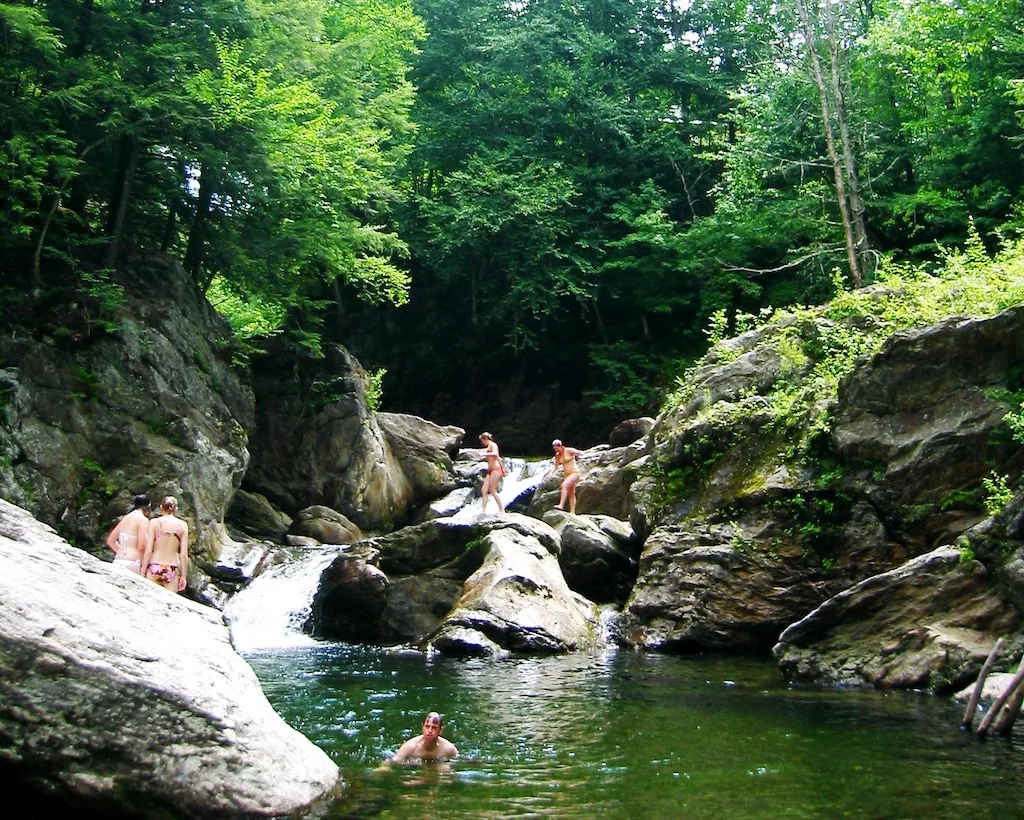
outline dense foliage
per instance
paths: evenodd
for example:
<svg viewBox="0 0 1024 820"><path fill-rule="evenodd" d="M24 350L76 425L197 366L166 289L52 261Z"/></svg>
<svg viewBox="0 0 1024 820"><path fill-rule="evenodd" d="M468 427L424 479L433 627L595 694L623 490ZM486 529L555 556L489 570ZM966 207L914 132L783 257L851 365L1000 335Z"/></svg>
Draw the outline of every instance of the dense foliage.
<svg viewBox="0 0 1024 820"><path fill-rule="evenodd" d="M961 3L892 1L781 4L716 0L688 3L613 0L506 3L495 0L420 0L417 6L430 32L412 75L418 91L413 117L421 126L408 165L400 233L410 244L414 269L414 303L401 314L414 320L377 330L369 350L389 365L389 382L407 395L429 396L441 386L490 392L500 380L561 383L623 413L653 408L681 365L706 349L705 326L715 311L819 302L833 295L837 268L848 286L871 281L883 257L927 262L964 241L971 218L990 247L1017 231L1023 169L1017 81L1024 76L1020 3L995 0ZM466 363L454 365L448 352L456 338Z"/></svg>
<svg viewBox="0 0 1024 820"><path fill-rule="evenodd" d="M42 3L5 2L0 8L2 106L0 115L0 248L10 271L29 273L37 294L87 270L111 268L126 247L160 248L179 256L196 283L205 290L216 280L225 298L233 293L269 315L290 315L298 328L313 326L329 285L345 286L374 302L404 300L408 275L397 263L407 248L379 216L394 193L394 171L408 149L412 89L406 77L407 58L424 31L404 0L251 0L195 4L175 1L48 0Z"/></svg>
<svg viewBox="0 0 1024 820"><path fill-rule="evenodd" d="M840 272L844 287L872 281L884 258L929 264L965 240L971 220L991 250L1021 226L1023 26L1019 0L797 0L792 4L727 0L248 0L238 2L4 1L0 6L0 246L5 271L25 274L34 290L110 267L129 246L157 247L173 253L243 333L257 337L284 328L316 350L324 333L351 345L370 368L387 368L386 403L425 413L436 393L493 392L512 379L524 389L549 382L622 413L654 409L682 366L703 354L709 318L831 298Z"/></svg>

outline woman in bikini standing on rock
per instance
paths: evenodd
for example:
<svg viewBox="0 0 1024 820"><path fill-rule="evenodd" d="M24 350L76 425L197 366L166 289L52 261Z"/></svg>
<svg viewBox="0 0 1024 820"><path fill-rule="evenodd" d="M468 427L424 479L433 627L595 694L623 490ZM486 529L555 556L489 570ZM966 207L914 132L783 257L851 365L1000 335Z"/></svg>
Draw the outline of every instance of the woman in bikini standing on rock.
<svg viewBox="0 0 1024 820"><path fill-rule="evenodd" d="M175 515L178 505L175 497L167 496L160 505L160 515L151 521L142 562L145 576L171 591L180 592L185 589L188 565L188 546L189 536L187 523Z"/></svg>
<svg viewBox="0 0 1024 820"><path fill-rule="evenodd" d="M106 543L115 554L113 564L137 574L143 574L141 568L142 552L145 546L150 522L149 515L151 506L147 495L141 494L134 497L134 509L120 520L108 536Z"/></svg>
<svg viewBox="0 0 1024 820"><path fill-rule="evenodd" d="M568 512L575 514L576 499L575 488L579 478L576 462L576 458L583 454L576 448L565 446L560 440L556 439L552 443L554 454L553 465L544 478L551 477L561 466L564 476L561 485L560 503L554 507L560 510L565 510L567 499L569 506Z"/></svg>
<svg viewBox="0 0 1024 820"><path fill-rule="evenodd" d="M488 497L492 496L496 502L500 513L504 513L504 508L498 493L498 486L501 479L505 474L504 466L500 456L497 444L493 440L489 432L480 433L479 439L484 446L483 454L487 462L487 472L481 489L482 505L482 512L486 513Z"/></svg>

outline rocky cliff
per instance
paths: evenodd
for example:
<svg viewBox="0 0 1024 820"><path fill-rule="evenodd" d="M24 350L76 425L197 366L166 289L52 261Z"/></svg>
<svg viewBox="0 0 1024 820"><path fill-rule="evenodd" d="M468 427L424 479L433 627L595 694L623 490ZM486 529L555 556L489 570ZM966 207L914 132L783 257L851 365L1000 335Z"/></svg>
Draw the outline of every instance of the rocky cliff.
<svg viewBox="0 0 1024 820"><path fill-rule="evenodd" d="M77 546L101 555L107 530L130 508L133 494L148 492L153 499L175 494L193 535L192 551L201 557L214 557L225 537L221 522L228 504L244 475L249 459L247 443L254 416L253 393L242 374L232 366L232 331L173 260L158 254L132 255L116 278L99 281L72 303L63 291L36 303L6 301L4 311L10 330L0 337L0 496L26 508Z"/></svg>

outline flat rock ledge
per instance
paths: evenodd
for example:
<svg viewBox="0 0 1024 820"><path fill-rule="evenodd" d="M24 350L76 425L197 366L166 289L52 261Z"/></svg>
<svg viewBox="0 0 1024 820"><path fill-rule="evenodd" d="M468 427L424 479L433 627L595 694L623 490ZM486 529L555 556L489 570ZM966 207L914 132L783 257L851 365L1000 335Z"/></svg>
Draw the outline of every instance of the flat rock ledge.
<svg viewBox="0 0 1024 820"><path fill-rule="evenodd" d="M132 817L275 817L299 812L339 786L339 771L327 755L275 714L249 665L233 650L219 612L195 604L72 547L22 509L0 499L0 779L22 799L38 798L39 805L74 807L75 816Z"/></svg>

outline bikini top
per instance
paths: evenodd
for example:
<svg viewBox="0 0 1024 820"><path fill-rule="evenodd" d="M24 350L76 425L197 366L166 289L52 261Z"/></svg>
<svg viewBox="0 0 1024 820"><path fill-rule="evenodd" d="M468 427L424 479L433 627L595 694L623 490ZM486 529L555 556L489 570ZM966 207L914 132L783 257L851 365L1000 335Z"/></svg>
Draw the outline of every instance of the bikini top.
<svg viewBox="0 0 1024 820"><path fill-rule="evenodd" d="M161 524L159 532L154 532L153 537L154 546L162 538L166 536L172 536L177 538L179 549L182 543L182 534L178 532L165 531ZM158 518L153 523L155 525L160 523L160 519Z"/></svg>

